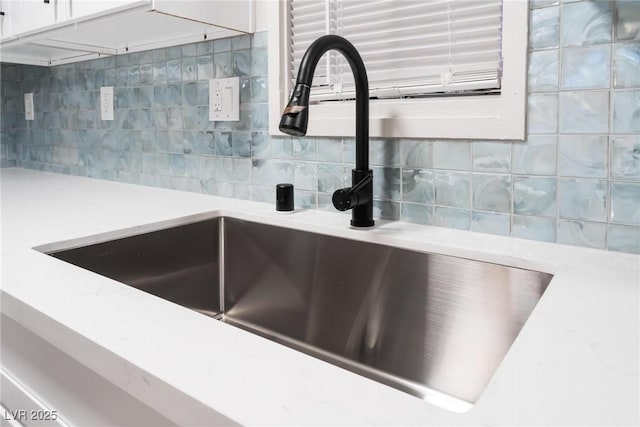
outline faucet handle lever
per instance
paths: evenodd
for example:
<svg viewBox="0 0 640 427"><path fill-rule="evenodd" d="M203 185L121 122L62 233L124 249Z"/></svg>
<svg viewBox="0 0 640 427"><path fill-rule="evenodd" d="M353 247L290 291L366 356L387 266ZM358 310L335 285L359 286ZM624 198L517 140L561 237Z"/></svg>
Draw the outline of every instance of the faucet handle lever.
<svg viewBox="0 0 640 427"><path fill-rule="evenodd" d="M348 210L366 203L371 200L366 191L363 191L372 180L374 175L370 172L352 187L343 188L335 191L332 197L332 203L337 210L344 211Z"/></svg>
<svg viewBox="0 0 640 427"><path fill-rule="evenodd" d="M372 181L373 177L373 176L372 172L368 172L366 176L362 178L359 182L352 187L351 186L351 191L355 192L359 192L361 190L368 184Z"/></svg>

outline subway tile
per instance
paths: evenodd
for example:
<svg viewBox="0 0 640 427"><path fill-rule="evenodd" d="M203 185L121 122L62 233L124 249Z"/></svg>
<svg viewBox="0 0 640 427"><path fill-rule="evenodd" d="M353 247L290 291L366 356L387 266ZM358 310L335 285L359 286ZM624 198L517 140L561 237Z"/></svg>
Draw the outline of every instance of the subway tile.
<svg viewBox="0 0 640 427"><path fill-rule="evenodd" d="M605 222L607 217L607 207L608 189L606 180L589 179L559 178L558 182L559 206L559 217L565 219L576 219L594 221Z"/></svg>
<svg viewBox="0 0 640 427"><path fill-rule="evenodd" d="M152 64L144 64L139 67L139 80L140 84L144 85L153 84L153 68Z"/></svg>
<svg viewBox="0 0 640 427"><path fill-rule="evenodd" d="M214 50L214 41L204 41L196 44L196 55L199 56L210 54L213 54Z"/></svg>
<svg viewBox="0 0 640 427"><path fill-rule="evenodd" d="M296 191L300 189L301 190L317 191L318 187L318 179L317 174L318 164L310 162L296 162L294 165L293 183L296 189Z"/></svg>
<svg viewBox="0 0 640 427"><path fill-rule="evenodd" d="M474 142L472 145L472 156L473 170L483 172L508 172L511 168L511 142Z"/></svg>
<svg viewBox="0 0 640 427"><path fill-rule="evenodd" d="M248 103L252 102L251 87L251 81L250 77L245 76L239 78L239 91L240 103Z"/></svg>
<svg viewBox="0 0 640 427"><path fill-rule="evenodd" d="M140 88L140 107L144 109L153 108L155 103L154 98L154 88L151 86L145 86Z"/></svg>
<svg viewBox="0 0 640 427"><path fill-rule="evenodd" d="M179 59L167 61L166 66L166 78L168 82L176 82L181 80L182 76L182 61Z"/></svg>
<svg viewBox="0 0 640 427"><path fill-rule="evenodd" d="M321 162L342 162L342 139L338 138L317 138L317 160Z"/></svg>
<svg viewBox="0 0 640 427"><path fill-rule="evenodd" d="M251 183L252 160L249 158L233 158L233 173L232 178L233 182L237 182L247 184Z"/></svg>
<svg viewBox="0 0 640 427"><path fill-rule="evenodd" d="M607 225L603 223L599 223L580 221L572 221L560 220L558 224L558 243L602 249L606 248L606 235Z"/></svg>
<svg viewBox="0 0 640 427"><path fill-rule="evenodd" d="M117 87L123 87L127 86L127 80L129 76L129 69L125 67L121 67L123 68L116 68L116 72L114 85Z"/></svg>
<svg viewBox="0 0 640 427"><path fill-rule="evenodd" d="M514 177L513 213L518 215L543 216L555 217L557 209L557 181L555 177L519 177Z"/></svg>
<svg viewBox="0 0 640 427"><path fill-rule="evenodd" d="M319 163L317 167L317 178L318 186L317 190L321 192L332 193L336 190L344 187L345 179L344 168L341 164Z"/></svg>
<svg viewBox="0 0 640 427"><path fill-rule="evenodd" d="M234 130L251 130L253 119L253 108L251 104L241 104L240 107L239 121L231 122ZM216 128L218 124L225 122L216 122Z"/></svg>
<svg viewBox="0 0 640 427"><path fill-rule="evenodd" d="M425 168L429 169L433 167L433 142L431 141L422 140L402 139L399 143L399 147L401 159L401 164L403 167L416 168Z"/></svg>
<svg viewBox="0 0 640 427"><path fill-rule="evenodd" d="M395 166L399 165L399 144L397 139L370 139L370 146L369 154L370 158L370 164L384 166Z"/></svg>
<svg viewBox="0 0 640 427"><path fill-rule="evenodd" d="M614 45L614 76L613 76L615 88L625 88L640 87L640 43L632 43L630 44L618 44Z"/></svg>
<svg viewBox="0 0 640 427"><path fill-rule="evenodd" d="M197 59L194 57L189 57L187 58L183 58L181 62L181 81L192 81L197 80Z"/></svg>
<svg viewBox="0 0 640 427"><path fill-rule="evenodd" d="M231 59L233 67L233 75L238 76L246 76L251 75L251 51L247 49L247 50L234 51L231 56Z"/></svg>
<svg viewBox="0 0 640 427"><path fill-rule="evenodd" d="M213 41L213 49L214 53L216 53L227 52L231 50L231 38L224 38L222 39L218 39Z"/></svg>
<svg viewBox="0 0 640 427"><path fill-rule="evenodd" d="M400 208L399 203L395 202L375 200L373 204L373 216L375 219L392 220L399 220L400 214Z"/></svg>
<svg viewBox="0 0 640 427"><path fill-rule="evenodd" d="M607 160L608 146L608 139L606 136L592 135L560 135L559 140L558 157L558 172L560 176L583 177L591 177L606 178L608 175Z"/></svg>
<svg viewBox="0 0 640 427"><path fill-rule="evenodd" d="M559 47L559 6L553 6L540 9L532 10L530 15L529 49L538 49Z"/></svg>
<svg viewBox="0 0 640 427"><path fill-rule="evenodd" d="M640 183L636 182L625 182L613 181L611 184L611 204L610 221L614 223L618 223L634 225L640 225Z"/></svg>
<svg viewBox="0 0 640 427"><path fill-rule="evenodd" d="M471 152L470 143L466 141L459 141L435 141L433 149L433 168L438 169L467 170L471 170Z"/></svg>
<svg viewBox="0 0 640 427"><path fill-rule="evenodd" d="M251 157L251 132L245 131L238 131L236 132L232 132L232 155L240 157Z"/></svg>
<svg viewBox="0 0 640 427"><path fill-rule="evenodd" d="M558 94L530 94L527 100L528 104L527 113L527 127L528 133L537 134L555 134L558 129Z"/></svg>
<svg viewBox="0 0 640 427"><path fill-rule="evenodd" d="M271 138L270 136L271 140L270 146L271 152L271 157L278 159L293 159L293 146L294 142L291 138L285 137L281 137Z"/></svg>
<svg viewBox="0 0 640 427"><path fill-rule="evenodd" d="M117 88L114 90L115 102L115 108L135 108L139 107L140 103L140 88Z"/></svg>
<svg viewBox="0 0 640 427"><path fill-rule="evenodd" d="M153 56L151 51L142 51L144 52L140 52L140 57L139 62L141 65L144 64L149 64L153 62Z"/></svg>
<svg viewBox="0 0 640 427"><path fill-rule="evenodd" d="M215 131L214 134L214 141L216 149L216 154L220 156L232 156L232 132L223 132Z"/></svg>
<svg viewBox="0 0 640 427"><path fill-rule="evenodd" d="M636 90L614 91L613 96L613 133L640 133L640 89Z"/></svg>
<svg viewBox="0 0 640 427"><path fill-rule="evenodd" d="M296 191L294 195L294 209L315 209L317 205L317 195L315 192L305 191Z"/></svg>
<svg viewBox="0 0 640 427"><path fill-rule="evenodd" d="M252 132L251 145L251 157L264 158L271 156L271 138L268 132Z"/></svg>
<svg viewBox="0 0 640 427"><path fill-rule="evenodd" d="M266 47L262 47L258 48L253 48L251 51L251 65L250 72L252 76L264 76L268 74L268 51Z"/></svg>
<svg viewBox="0 0 640 427"><path fill-rule="evenodd" d="M619 0L614 2L617 9L615 27L616 41L640 40L640 3L637 1L627 1Z"/></svg>
<svg viewBox="0 0 640 427"><path fill-rule="evenodd" d="M268 79L265 77L252 77L250 81L251 83L251 102L257 103L262 102L268 102Z"/></svg>
<svg viewBox="0 0 640 427"><path fill-rule="evenodd" d="M471 231L508 236L510 235L511 219L510 215L491 212L472 211L471 216Z"/></svg>
<svg viewBox="0 0 640 427"><path fill-rule="evenodd" d="M151 51L152 57L153 62L162 62L167 60L167 50L164 48L158 48L160 49L155 49Z"/></svg>
<svg viewBox="0 0 640 427"><path fill-rule="evenodd" d="M166 108L167 125L167 129L172 130L182 130L184 127L184 117L182 113L182 108ZM143 109L138 111L144 111Z"/></svg>
<svg viewBox="0 0 640 427"><path fill-rule="evenodd" d="M272 203L275 201L276 194L275 193L275 186L252 185L249 187L250 191L250 200L254 201Z"/></svg>
<svg viewBox="0 0 640 427"><path fill-rule="evenodd" d="M404 202L423 203L434 204L434 190L433 173L431 170L419 169L410 169L404 168L402 171L402 199Z"/></svg>
<svg viewBox="0 0 640 427"><path fill-rule="evenodd" d="M208 97L208 82L189 82L182 85L183 105L202 106L208 106L209 102Z"/></svg>
<svg viewBox="0 0 640 427"><path fill-rule="evenodd" d="M557 91L558 87L559 65L557 49L545 51L537 51L531 52L529 56L528 73L528 92L550 92Z"/></svg>
<svg viewBox="0 0 640 427"><path fill-rule="evenodd" d="M400 220L407 222L420 224L427 225L433 225L434 219L434 206L430 205L419 204L409 203L402 203L401 206L400 216Z"/></svg>
<svg viewBox="0 0 640 427"><path fill-rule="evenodd" d="M512 219L512 236L525 239L552 242L556 242L556 224L555 219L531 216L526 216L514 215Z"/></svg>
<svg viewBox="0 0 640 427"><path fill-rule="evenodd" d="M215 179L218 181L231 182L233 178L233 158L227 157L217 157L214 159L215 167ZM254 166L252 162L252 169Z"/></svg>
<svg viewBox="0 0 640 427"><path fill-rule="evenodd" d="M561 18L561 46L576 46L598 44L611 42L612 22L612 13L611 2L605 1L584 1L580 2L572 3L562 5Z"/></svg>
<svg viewBox="0 0 640 427"><path fill-rule="evenodd" d="M191 44L182 45L181 48L181 54L183 58L186 57L192 57L197 55L197 44L195 43L189 43Z"/></svg>
<svg viewBox="0 0 640 427"><path fill-rule="evenodd" d="M197 80L206 80L211 79L215 77L214 71L213 58L212 54L206 55L197 57Z"/></svg>
<svg viewBox="0 0 640 427"><path fill-rule="evenodd" d="M566 89L609 88L611 77L611 45L597 45L588 47L566 48L562 50L562 88Z"/></svg>
<svg viewBox="0 0 640 427"><path fill-rule="evenodd" d="M305 138L293 138L293 158L301 160L316 160L317 156L317 140L314 138L307 137Z"/></svg>
<svg viewBox="0 0 640 427"><path fill-rule="evenodd" d="M373 193L375 199L380 200L390 200L399 201L401 198L401 168L383 167L373 167L373 174L375 178L373 182ZM340 187L333 189L335 190Z"/></svg>
<svg viewBox="0 0 640 427"><path fill-rule="evenodd" d="M559 95L560 114L559 127L560 133L608 133L609 129L609 91L573 91L571 92L561 92Z"/></svg>
<svg viewBox="0 0 640 427"><path fill-rule="evenodd" d="M336 213L337 212L332 202L332 194L326 193L317 193L317 207L319 210L332 212ZM352 213L347 211L341 212L338 211L338 214L342 214L345 219L349 217Z"/></svg>
<svg viewBox="0 0 640 427"><path fill-rule="evenodd" d="M260 31L262 32L257 32L252 35L252 37L251 46L255 48L256 47L266 47L268 43L268 31Z"/></svg>
<svg viewBox="0 0 640 427"><path fill-rule="evenodd" d="M629 253L640 254L640 227L612 224L608 224L607 242L607 246L609 250Z"/></svg>
<svg viewBox="0 0 640 427"><path fill-rule="evenodd" d="M470 208L470 174L459 172L447 172L437 171L434 174L435 188L435 200L436 204L457 207L466 208Z"/></svg>
<svg viewBox="0 0 640 427"><path fill-rule="evenodd" d="M203 169L204 164L203 160L200 156L196 155L184 155L183 157L185 168L185 177L199 179L200 177L205 175L205 171Z"/></svg>
<svg viewBox="0 0 640 427"><path fill-rule="evenodd" d="M437 226L462 230L470 230L470 210L450 207L435 206L435 212L434 225Z"/></svg>
<svg viewBox="0 0 640 427"><path fill-rule="evenodd" d="M251 46L250 42L251 42L250 36L248 35L243 35L239 36L236 36L231 38L231 49L234 50L238 50L249 49Z"/></svg>
<svg viewBox="0 0 640 427"><path fill-rule="evenodd" d="M617 136L612 138L611 149L611 178L640 180L640 134L633 136Z"/></svg>
<svg viewBox="0 0 640 427"><path fill-rule="evenodd" d="M268 130L269 125L268 120L268 104L253 104L251 120L251 126L252 130Z"/></svg>
<svg viewBox="0 0 640 427"><path fill-rule="evenodd" d="M127 76L127 85L130 86L136 86L140 85L141 80L140 79L140 67L136 65L136 66L129 67L127 70L128 75Z"/></svg>
<svg viewBox="0 0 640 427"><path fill-rule="evenodd" d="M153 82L157 84L160 83L166 83L167 81L167 66L166 62L163 62L159 63L154 63L153 66ZM172 72L174 71L173 69Z"/></svg>
<svg viewBox="0 0 640 427"><path fill-rule="evenodd" d="M473 208L480 210L502 212L511 212L511 175L501 174L478 174L474 173L472 176L473 192Z"/></svg>

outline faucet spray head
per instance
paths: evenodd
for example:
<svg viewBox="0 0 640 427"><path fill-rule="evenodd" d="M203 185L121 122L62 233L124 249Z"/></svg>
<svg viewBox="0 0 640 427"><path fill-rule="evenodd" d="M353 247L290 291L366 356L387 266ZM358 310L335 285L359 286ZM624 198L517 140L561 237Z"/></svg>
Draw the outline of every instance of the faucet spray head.
<svg viewBox="0 0 640 427"><path fill-rule="evenodd" d="M310 88L308 85L301 83L297 83L288 103L283 112L279 126L279 130L286 134L299 137L306 135L308 122L308 111Z"/></svg>

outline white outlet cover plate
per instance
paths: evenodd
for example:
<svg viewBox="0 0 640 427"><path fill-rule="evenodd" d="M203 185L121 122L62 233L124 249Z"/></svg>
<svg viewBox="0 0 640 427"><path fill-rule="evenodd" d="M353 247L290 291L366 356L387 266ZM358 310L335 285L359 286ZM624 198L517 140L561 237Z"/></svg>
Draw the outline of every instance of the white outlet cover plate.
<svg viewBox="0 0 640 427"><path fill-rule="evenodd" d="M209 121L239 121L240 106L239 93L239 77L232 77L228 78L209 79Z"/></svg>
<svg viewBox="0 0 640 427"><path fill-rule="evenodd" d="M25 93L24 96L25 118L27 120L34 120L35 113L34 108L34 95L31 91L31 93Z"/></svg>
<svg viewBox="0 0 640 427"><path fill-rule="evenodd" d="M100 88L100 102L101 120L114 120L114 105L113 86L106 86Z"/></svg>

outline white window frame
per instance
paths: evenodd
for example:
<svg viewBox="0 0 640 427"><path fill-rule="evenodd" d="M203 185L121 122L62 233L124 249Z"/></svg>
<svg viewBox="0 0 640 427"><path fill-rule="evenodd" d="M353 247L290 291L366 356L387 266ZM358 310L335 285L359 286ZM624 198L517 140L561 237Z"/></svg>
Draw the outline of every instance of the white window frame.
<svg viewBox="0 0 640 427"><path fill-rule="evenodd" d="M407 99L370 100L370 137L462 139L525 140L526 131L527 69L528 29L528 0L504 0L502 44L503 68L500 94ZM269 129L271 135L283 135L278 129L281 113L288 100L291 90L286 52L287 22L286 0L270 1L269 14ZM347 137L353 136L355 131L355 112L354 101L337 101L310 105L307 136Z"/></svg>

